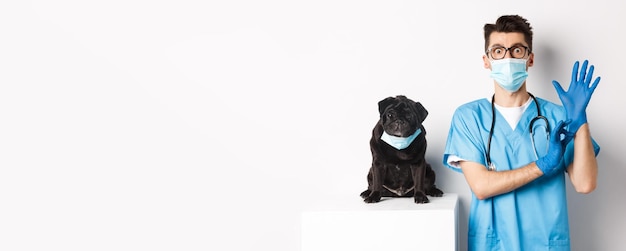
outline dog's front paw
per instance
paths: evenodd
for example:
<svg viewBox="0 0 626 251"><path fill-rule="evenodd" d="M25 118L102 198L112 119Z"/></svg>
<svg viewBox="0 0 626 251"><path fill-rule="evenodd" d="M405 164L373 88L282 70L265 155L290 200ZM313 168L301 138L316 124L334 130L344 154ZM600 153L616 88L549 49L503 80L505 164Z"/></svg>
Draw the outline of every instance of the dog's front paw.
<svg viewBox="0 0 626 251"><path fill-rule="evenodd" d="M382 196L380 191L374 191L372 192L364 198L364 202L367 203L375 203L380 202Z"/></svg>
<svg viewBox="0 0 626 251"><path fill-rule="evenodd" d="M360 194L360 197L364 199L368 197L370 195L371 191L369 189L364 191Z"/></svg>
<svg viewBox="0 0 626 251"><path fill-rule="evenodd" d="M420 204L429 203L429 199L427 197L424 193L418 192L416 191L414 195L414 202L418 204Z"/></svg>
<svg viewBox="0 0 626 251"><path fill-rule="evenodd" d="M425 194L435 197L442 197L444 193L439 189L435 187L433 187L425 192L427 193Z"/></svg>

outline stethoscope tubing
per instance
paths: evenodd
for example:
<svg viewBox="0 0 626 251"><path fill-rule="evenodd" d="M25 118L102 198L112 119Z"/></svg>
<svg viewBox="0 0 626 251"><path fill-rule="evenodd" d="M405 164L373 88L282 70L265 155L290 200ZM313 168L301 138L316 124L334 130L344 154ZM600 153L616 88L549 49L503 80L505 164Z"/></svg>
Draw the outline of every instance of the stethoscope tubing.
<svg viewBox="0 0 626 251"><path fill-rule="evenodd" d="M488 141L486 158L487 166L488 170L493 171L496 169L491 160L490 154L492 138L493 136L493 131L495 127L496 116L495 111L495 94L491 98L492 119L491 128L490 128ZM541 113L540 107L538 102L534 95L529 92L528 93L535 104L537 111L538 115L531 120L529 125L529 129L532 143L535 148L535 144L533 136L533 124L538 120L544 120L546 124L546 132L548 136L550 132L548 119L544 116Z"/></svg>

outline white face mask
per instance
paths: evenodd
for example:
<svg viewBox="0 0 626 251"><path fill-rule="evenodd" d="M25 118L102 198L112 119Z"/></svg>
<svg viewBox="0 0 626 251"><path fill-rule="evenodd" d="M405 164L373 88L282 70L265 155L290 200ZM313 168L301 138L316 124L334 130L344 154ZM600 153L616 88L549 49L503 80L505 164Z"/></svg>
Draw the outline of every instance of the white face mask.
<svg viewBox="0 0 626 251"><path fill-rule="evenodd" d="M408 137L399 137L388 134L387 133L383 131L383 133L381 136L381 140L385 142L395 148L399 150L401 150L407 148L421 132L421 129L417 129L415 133L414 133Z"/></svg>
<svg viewBox="0 0 626 251"><path fill-rule="evenodd" d="M506 59L495 60L491 60L491 68L492 68L490 76L492 78L504 89L512 93L518 91L524 82L528 75L526 68L527 59L505 58Z"/></svg>

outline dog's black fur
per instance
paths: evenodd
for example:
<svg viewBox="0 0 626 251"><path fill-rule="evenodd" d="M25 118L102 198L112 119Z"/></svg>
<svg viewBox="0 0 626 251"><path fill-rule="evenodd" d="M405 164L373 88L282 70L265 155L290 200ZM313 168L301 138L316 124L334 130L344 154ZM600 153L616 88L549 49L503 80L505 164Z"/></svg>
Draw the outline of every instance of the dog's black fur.
<svg viewBox="0 0 626 251"><path fill-rule="evenodd" d="M425 159L425 153L427 146L425 129L422 124L429 112L421 104L401 95L394 97L388 97L378 103L380 118L373 130L370 144L373 160L372 165L367 176L368 184L368 189L362 192L361 196L366 203L375 203L380 201L382 197L414 197L414 203L429 203L427 196L441 197L444 193L435 186L435 173ZM391 135L399 137L407 137L413 134L418 128L422 131L406 149L398 150L380 139L384 131Z"/></svg>

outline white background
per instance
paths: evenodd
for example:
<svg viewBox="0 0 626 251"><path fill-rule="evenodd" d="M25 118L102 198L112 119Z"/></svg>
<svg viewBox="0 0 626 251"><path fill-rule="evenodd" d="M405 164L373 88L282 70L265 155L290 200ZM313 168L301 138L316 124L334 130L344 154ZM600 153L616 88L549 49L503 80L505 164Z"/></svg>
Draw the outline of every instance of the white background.
<svg viewBox="0 0 626 251"><path fill-rule="evenodd" d="M626 5L621 1L421 1L107 1L3 1L0 5L0 250L298 250L300 246L300 212L333 196L348 195L359 201L371 159L368 143L371 130L378 118L377 101L400 93L422 103L430 113L424 124L428 133L427 157L437 174L437 184L443 191L461 195L461 247L465 247L470 193L462 175L443 167L441 160L452 112L462 103L492 95L493 86L483 65L483 25L504 14L519 14L529 19L534 29L535 66L529 70L528 91L555 102L560 102L550 82L555 79L568 86L573 61L589 59L602 79L587 110L594 139L601 145L599 187L590 195L575 194L568 185L573 250L622 250L626 183L622 161L624 137L624 91ZM363 236L364 241L377 241L374 230L371 236Z"/></svg>

